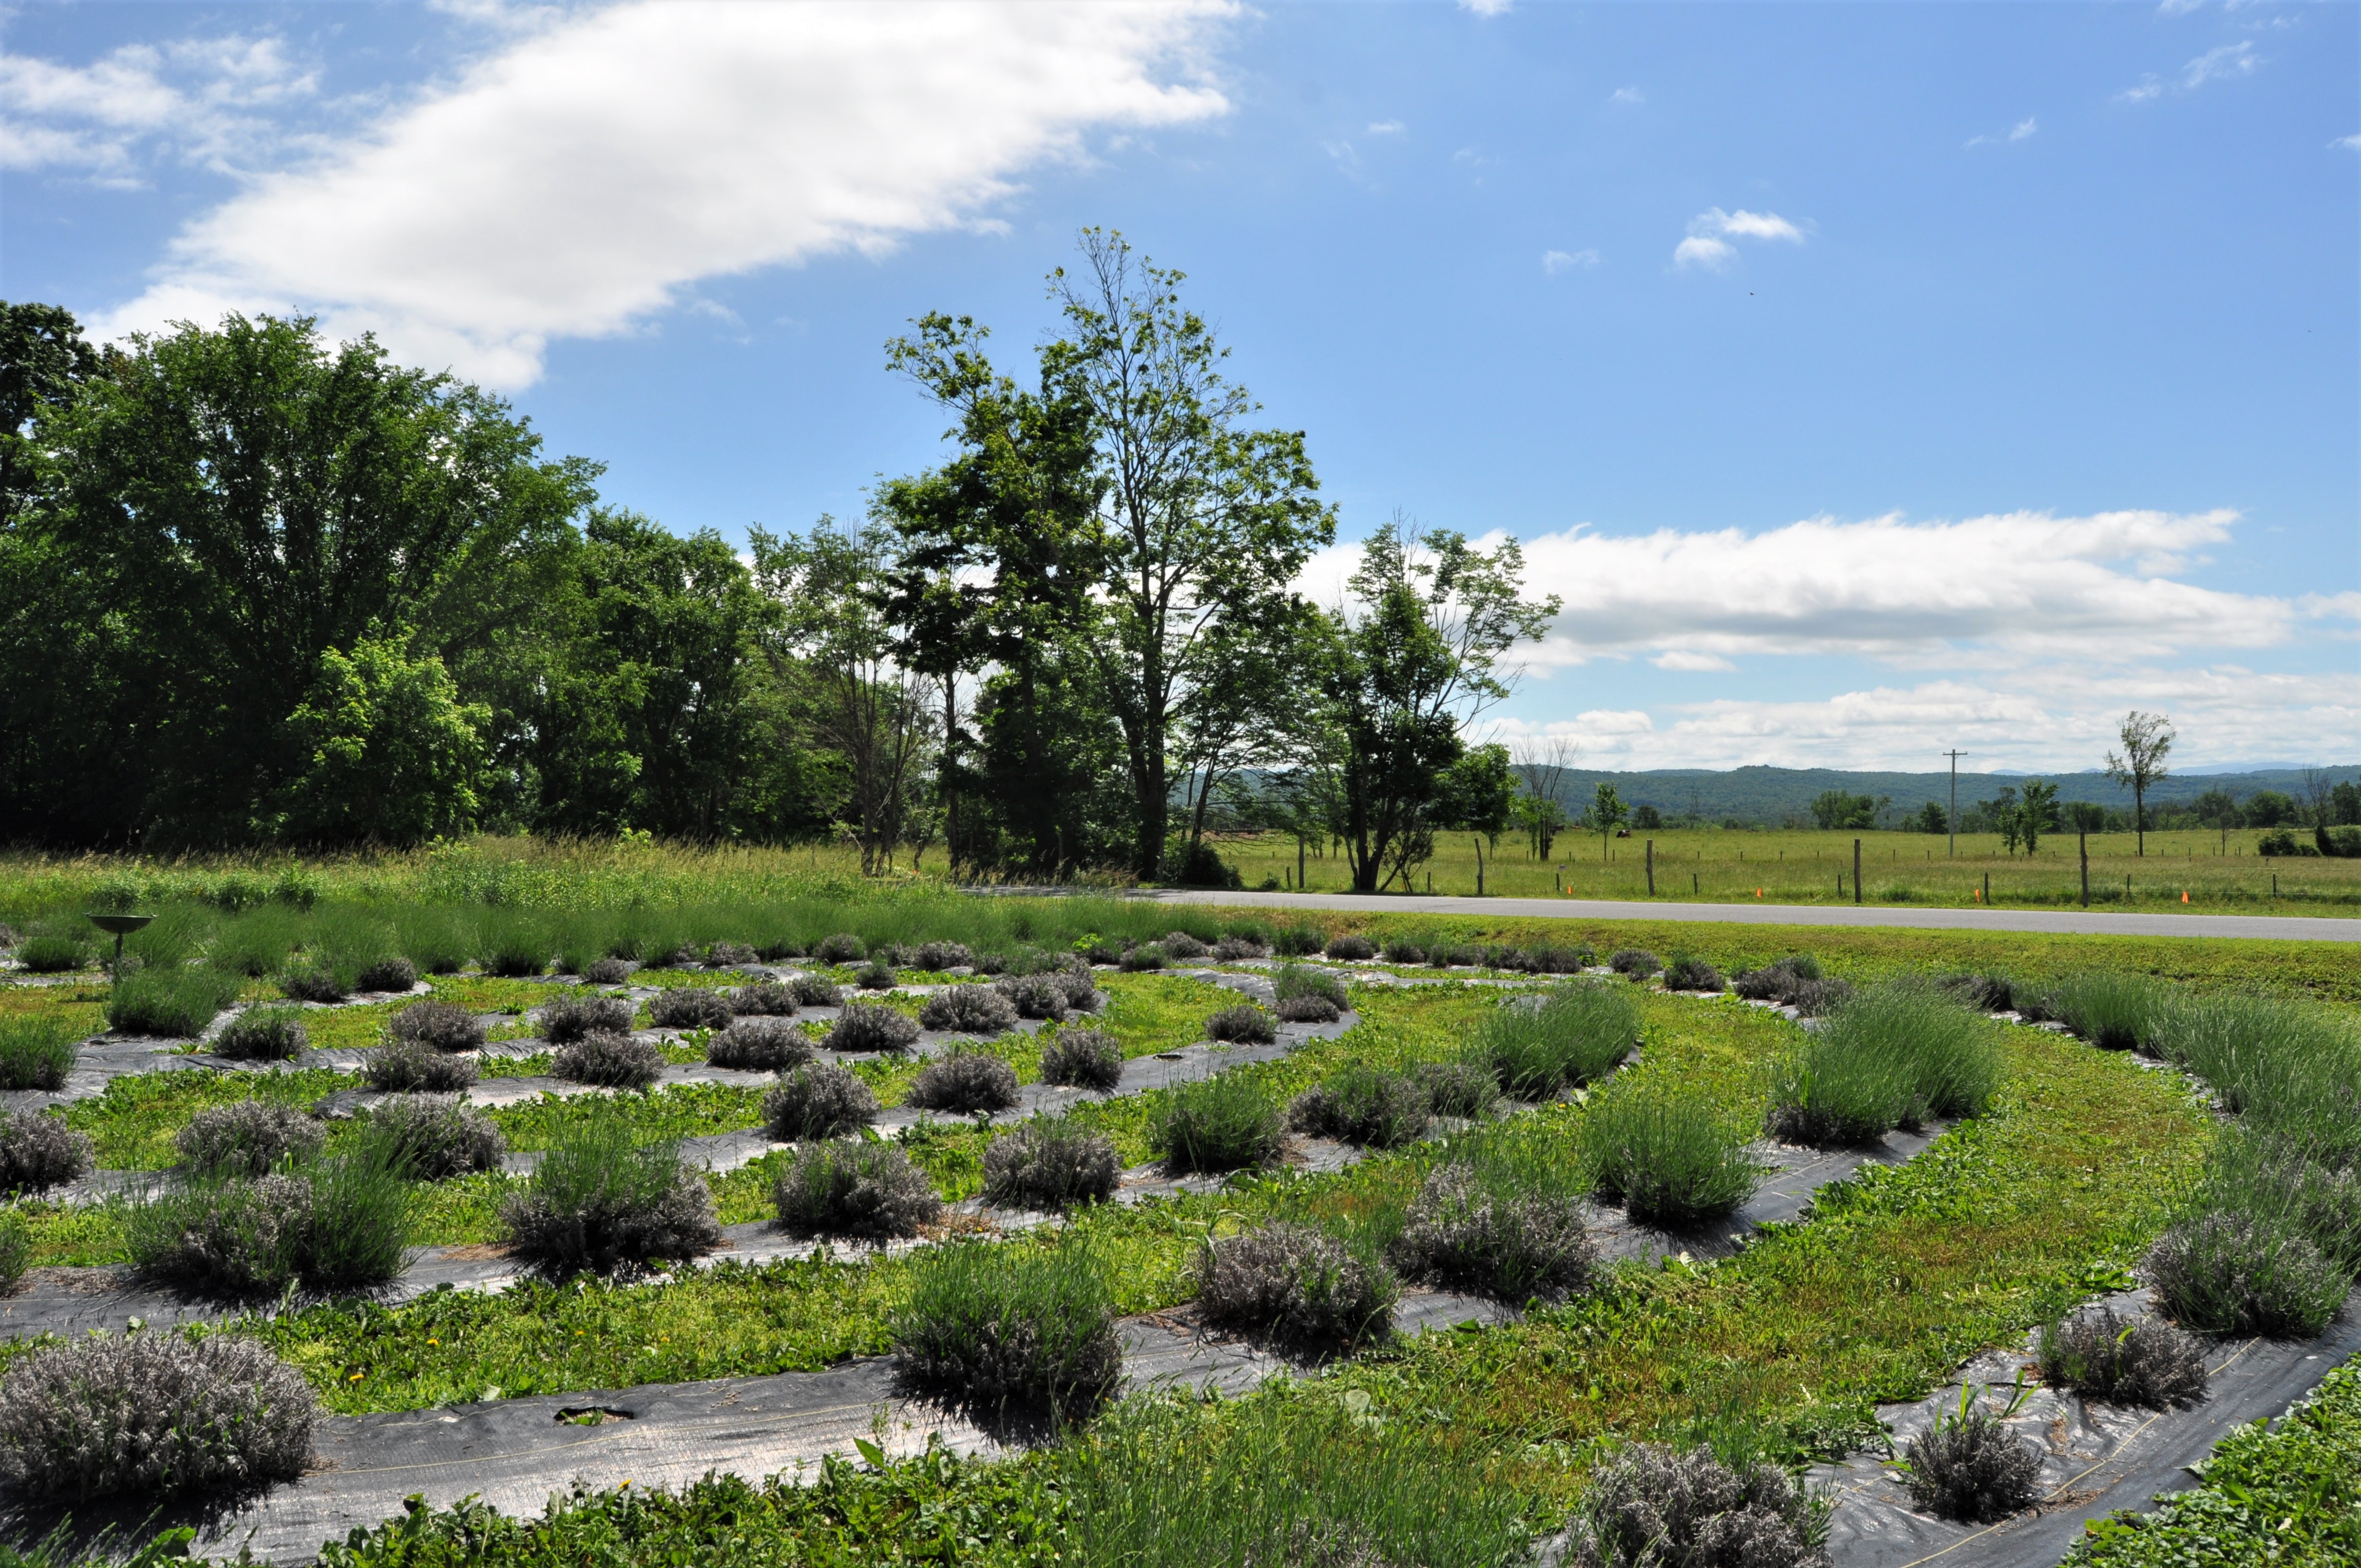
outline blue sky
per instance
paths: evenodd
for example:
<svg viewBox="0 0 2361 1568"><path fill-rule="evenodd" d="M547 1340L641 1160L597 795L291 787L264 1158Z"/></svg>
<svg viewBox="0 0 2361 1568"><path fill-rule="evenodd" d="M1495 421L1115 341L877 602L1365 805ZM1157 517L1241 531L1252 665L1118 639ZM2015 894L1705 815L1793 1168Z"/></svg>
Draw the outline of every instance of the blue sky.
<svg viewBox="0 0 2361 1568"><path fill-rule="evenodd" d="M2191 764L2361 759L2361 16L2354 5L1110 6L509 5L25 5L7 12L0 104L0 295L65 302L106 334L226 310L296 309L502 389L559 450L606 462L608 496L682 530L859 514L871 483L935 460L940 418L882 368L882 341L928 308L985 319L1013 369L1050 322L1041 278L1096 223L1183 270L1271 422L1303 429L1348 541L1391 515L1525 541L1537 583L1568 600L1498 731L1518 744L1571 740L1587 766L1936 766L1954 744L1982 767L2091 766L2125 708L2169 711ZM1308 578L1324 595L1349 567L1349 543Z"/></svg>

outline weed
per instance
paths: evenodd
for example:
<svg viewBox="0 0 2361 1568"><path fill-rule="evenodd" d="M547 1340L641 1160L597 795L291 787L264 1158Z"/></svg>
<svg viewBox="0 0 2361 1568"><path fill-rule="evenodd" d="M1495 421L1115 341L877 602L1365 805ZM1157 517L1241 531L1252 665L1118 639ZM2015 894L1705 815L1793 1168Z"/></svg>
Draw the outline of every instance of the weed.
<svg viewBox="0 0 2361 1568"><path fill-rule="evenodd" d="M983 1154L984 1192L989 1201L998 1206L1039 1211L1060 1211L1078 1203L1103 1201L1113 1196L1120 1179L1120 1163L1111 1138L1061 1117L1035 1116L993 1140Z"/></svg>
<svg viewBox="0 0 2361 1568"><path fill-rule="evenodd" d="M1388 1335L1399 1289L1389 1269L1357 1256L1341 1242L1314 1227L1280 1222L1230 1237L1205 1241L1197 1254L1194 1279L1199 1308L1207 1322L1306 1347L1348 1346Z"/></svg>
<svg viewBox="0 0 2361 1568"><path fill-rule="evenodd" d="M774 1183L774 1197L782 1228L797 1236L830 1235L873 1241L913 1236L939 1215L941 1203L924 1172L914 1166L903 1148L889 1143L860 1139L807 1143L782 1166Z"/></svg>
<svg viewBox="0 0 2361 1568"><path fill-rule="evenodd" d="M1490 1011L1478 1026L1474 1046L1479 1057L1488 1060L1506 1091L1519 1098L1534 1101L1548 1099L1604 1076L1627 1056L1639 1040L1639 1013L1628 995L1609 984L1579 981L1564 983L1542 999L1516 998Z"/></svg>
<svg viewBox="0 0 2361 1568"><path fill-rule="evenodd" d="M1825 1533L1824 1512L1776 1465L1758 1461L1734 1468L1722 1464L1708 1446L1686 1450L1645 1442L1623 1449L1595 1472L1570 1534L1565 1560L1570 1568L1817 1568L1828 1561L1817 1543Z"/></svg>
<svg viewBox="0 0 2361 1568"><path fill-rule="evenodd" d="M431 1000L415 1003L396 1012L388 1022L389 1033L393 1040L415 1042L436 1050L450 1052L471 1050L483 1046L486 1036L484 1025L475 1015L457 1003Z"/></svg>
<svg viewBox="0 0 2361 1568"><path fill-rule="evenodd" d="M2020 1511L2033 1501L2041 1464L2035 1451L2012 1434L2003 1420L1974 1403L1975 1388L1963 1388L1957 1411L1938 1412L1934 1425L1907 1443L1902 1470L1915 1506L1947 1518L1971 1522L1990 1522Z"/></svg>
<svg viewBox="0 0 2361 1568"><path fill-rule="evenodd" d="M1121 1378L1121 1344L1115 1328L1112 1295L1096 1259L1079 1245L1042 1247L967 1243L939 1248L916 1268L907 1301L888 1319L899 1374L906 1386L977 1409L1049 1410L1069 1419L1086 1415L1110 1394Z"/></svg>
<svg viewBox="0 0 2361 1568"><path fill-rule="evenodd" d="M302 1054L309 1043L302 1009L288 1007L253 1007L234 1017L212 1040L212 1054L231 1060L291 1060Z"/></svg>
<svg viewBox="0 0 2361 1568"><path fill-rule="evenodd" d="M719 1029L728 1026L733 1015L730 1002L718 992L695 985L679 985L661 991L650 1003L651 1019L655 1027L674 1029Z"/></svg>
<svg viewBox="0 0 2361 1568"><path fill-rule="evenodd" d="M888 1005L846 1003L839 1018L823 1042L828 1048L841 1054L905 1051L917 1043L920 1034L919 1022Z"/></svg>
<svg viewBox="0 0 2361 1568"><path fill-rule="evenodd" d="M1005 1033L1017 1022L1018 1009L1008 994L995 984L970 983L950 986L929 996L921 1010L919 1022L924 1028L987 1036Z"/></svg>
<svg viewBox="0 0 2361 1568"><path fill-rule="evenodd" d="M631 1030L634 1011L630 1001L621 997L597 996L561 1000L542 1009L538 1029L544 1039L560 1045L579 1041L594 1034L625 1034Z"/></svg>
<svg viewBox="0 0 2361 1568"><path fill-rule="evenodd" d="M1061 1030L1042 1048L1040 1071L1041 1080L1047 1084L1082 1088L1103 1093L1110 1092L1120 1084L1124 1061L1121 1048L1113 1036L1101 1030Z"/></svg>
<svg viewBox="0 0 2361 1568"><path fill-rule="evenodd" d="M931 1062L918 1072L908 1088L905 1102L914 1107L965 1114L1009 1110L1019 1102L1019 1087L1014 1067L999 1057L982 1052L960 1051Z"/></svg>
<svg viewBox="0 0 2361 1568"><path fill-rule="evenodd" d="M76 1032L65 1019L52 1015L23 1014L0 1016L0 1090L61 1090L80 1056Z"/></svg>
<svg viewBox="0 0 2361 1568"><path fill-rule="evenodd" d="M93 1141L86 1135L71 1129L60 1117L39 1110L0 1113L0 1193L37 1192L77 1179L92 1168Z"/></svg>
<svg viewBox="0 0 2361 1568"><path fill-rule="evenodd" d="M2042 1327L2037 1357L2044 1380L2054 1387L2071 1388L2090 1398L2162 1409L2201 1400L2208 1379L2201 1345L2190 1336L2155 1319L2125 1321L2110 1307L2098 1307Z"/></svg>
<svg viewBox="0 0 2361 1568"><path fill-rule="evenodd" d="M811 1060L815 1050L809 1038L791 1022L773 1014L743 1017L710 1037L707 1045L707 1060L716 1067L758 1070L782 1070L798 1067Z"/></svg>
<svg viewBox="0 0 2361 1568"><path fill-rule="evenodd" d="M112 986L104 1012L110 1028L118 1034L178 1038L196 1037L237 994L236 979L208 967L146 968L122 977Z"/></svg>
<svg viewBox="0 0 2361 1568"><path fill-rule="evenodd" d="M468 1107L455 1094L400 1094L376 1103L368 1113L368 1126L388 1161L418 1180L443 1180L460 1174L500 1169L508 1144L499 1125L484 1113Z"/></svg>
<svg viewBox="0 0 2361 1568"><path fill-rule="evenodd" d="M1473 1290L1505 1301L1560 1300L1589 1288L1597 1256L1583 1224L1579 1206L1569 1193L1526 1186L1514 1172L1456 1160L1429 1174L1389 1253L1407 1277L1442 1287Z"/></svg>
<svg viewBox="0 0 2361 1568"><path fill-rule="evenodd" d="M300 1475L309 1460L317 1401L301 1374L252 1340L222 1333L193 1340L172 1332L138 1332L42 1345L16 1359L0 1383L0 1475L23 1494L46 1500L78 1502L117 1494L235 1493Z"/></svg>
<svg viewBox="0 0 2361 1568"><path fill-rule="evenodd" d="M1594 1099L1578 1130L1579 1157L1595 1193L1623 1204L1633 1221L1680 1228L1730 1213L1752 1197L1766 1168L1747 1152L1748 1131L1701 1095L1670 1089L1635 1086Z"/></svg>
<svg viewBox="0 0 2361 1568"><path fill-rule="evenodd" d="M1270 1014L1250 1003L1242 1003L1213 1013L1205 1023L1205 1036L1210 1040L1239 1043L1268 1044L1277 1039L1275 1022Z"/></svg>
<svg viewBox="0 0 2361 1568"><path fill-rule="evenodd" d="M1323 1083L1297 1096L1289 1107L1290 1125L1311 1135L1334 1138L1370 1147L1394 1147L1416 1139L1424 1131L1432 1103L1428 1087L1418 1079L1389 1073L1356 1063L1349 1065Z"/></svg>
<svg viewBox="0 0 2361 1568"><path fill-rule="evenodd" d="M373 1089L399 1091L457 1091L478 1081L480 1063L473 1056L446 1054L415 1039L394 1038L369 1052L361 1069L365 1081Z"/></svg>
<svg viewBox="0 0 2361 1568"><path fill-rule="evenodd" d="M830 1138L866 1125L878 1113L877 1101L867 1084L844 1068L814 1062L785 1075L763 1101L763 1119L773 1136L785 1142Z"/></svg>
<svg viewBox="0 0 2361 1568"><path fill-rule="evenodd" d="M701 1178L683 1166L676 1145L667 1142L638 1143L630 1118L606 1106L564 1123L527 1189L503 1201L499 1213L515 1252L553 1276L696 1257L714 1249L721 1240L709 1190Z"/></svg>
<svg viewBox="0 0 2361 1568"><path fill-rule="evenodd" d="M1218 1172L1265 1165L1276 1158L1281 1143L1280 1113L1256 1084L1234 1073L1178 1086L1167 1091L1149 1117L1149 1145L1173 1170Z"/></svg>
<svg viewBox="0 0 2361 1568"><path fill-rule="evenodd" d="M566 1080L606 1087L645 1091L656 1081L665 1062L661 1047L624 1034L603 1033L589 1035L563 1046L555 1055L550 1070L553 1076Z"/></svg>
<svg viewBox="0 0 2361 1568"><path fill-rule="evenodd" d="M187 1168L202 1175L259 1177L286 1163L306 1161L320 1151L325 1143L325 1130L317 1120L291 1106L266 1101L251 1100L200 1110L176 1136L175 1145Z"/></svg>

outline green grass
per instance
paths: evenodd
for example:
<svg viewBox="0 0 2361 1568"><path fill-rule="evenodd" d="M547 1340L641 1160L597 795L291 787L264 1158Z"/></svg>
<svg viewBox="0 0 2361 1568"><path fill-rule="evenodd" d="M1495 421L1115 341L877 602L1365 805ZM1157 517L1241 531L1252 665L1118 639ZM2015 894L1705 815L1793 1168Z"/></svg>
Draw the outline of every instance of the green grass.
<svg viewBox="0 0 2361 1568"><path fill-rule="evenodd" d="M0 1090L55 1090L62 1087L78 1057L75 1031L65 1018L55 1014L0 1014Z"/></svg>
<svg viewBox="0 0 2361 1568"><path fill-rule="evenodd" d="M197 1069L114 1078L100 1095L71 1103L64 1114L69 1126L93 1136L94 1163L103 1169L161 1170L179 1162L173 1139L200 1110L255 1099L305 1108L328 1092L356 1086L357 1079L331 1070L275 1068L258 1071L223 1072Z"/></svg>
<svg viewBox="0 0 2361 1568"><path fill-rule="evenodd" d="M1756 1131L1756 1118L1730 1116L1704 1098L1660 1081L1644 1087L1618 1086L1593 1098L1579 1137L1579 1164L1592 1191L1624 1205L1631 1219L1645 1223L1684 1227L1728 1213L1750 1199L1763 1176L1763 1168L1746 1149Z"/></svg>

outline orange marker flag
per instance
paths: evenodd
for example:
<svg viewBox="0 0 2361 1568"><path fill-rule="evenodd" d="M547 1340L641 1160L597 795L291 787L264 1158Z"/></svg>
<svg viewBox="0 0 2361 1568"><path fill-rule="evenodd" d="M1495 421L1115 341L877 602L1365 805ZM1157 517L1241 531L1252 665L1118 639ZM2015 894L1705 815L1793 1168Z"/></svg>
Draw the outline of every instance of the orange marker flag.
<svg viewBox="0 0 2361 1568"><path fill-rule="evenodd" d="M2181 901L2185 905L2191 902L2189 894L2185 889L2181 895Z"/></svg>

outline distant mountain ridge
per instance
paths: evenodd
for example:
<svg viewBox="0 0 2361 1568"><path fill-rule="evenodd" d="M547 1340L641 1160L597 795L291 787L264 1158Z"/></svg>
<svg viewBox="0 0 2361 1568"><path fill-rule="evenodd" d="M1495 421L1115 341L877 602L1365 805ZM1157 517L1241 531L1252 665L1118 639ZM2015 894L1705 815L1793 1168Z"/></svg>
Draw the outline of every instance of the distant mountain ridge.
<svg viewBox="0 0 2361 1568"><path fill-rule="evenodd" d="M1773 825L1789 817L1807 817L1813 799L1832 789L1858 795L1890 797L1892 807L1907 816L1929 801L1949 806L1952 778L1947 772L1906 773L1752 766L1725 771L1677 769L1620 772L1568 768L1561 776L1556 795L1564 805L1577 814L1601 782L1613 784L1627 806L1652 805L1667 816L1694 814L1712 822L1729 818ZM2028 777L2057 784L2060 802L2082 801L2128 810L2132 794L2100 771L2047 773L1961 772L1958 776L1958 801L1963 812L1979 800L1991 800L2002 787L2020 788ZM2191 801L2211 790L2226 790L2242 800L2264 789L2301 796L2302 769L2273 766L2248 772L2171 773L2149 788L2149 805ZM2325 766L2334 780L2361 779L2361 764Z"/></svg>

